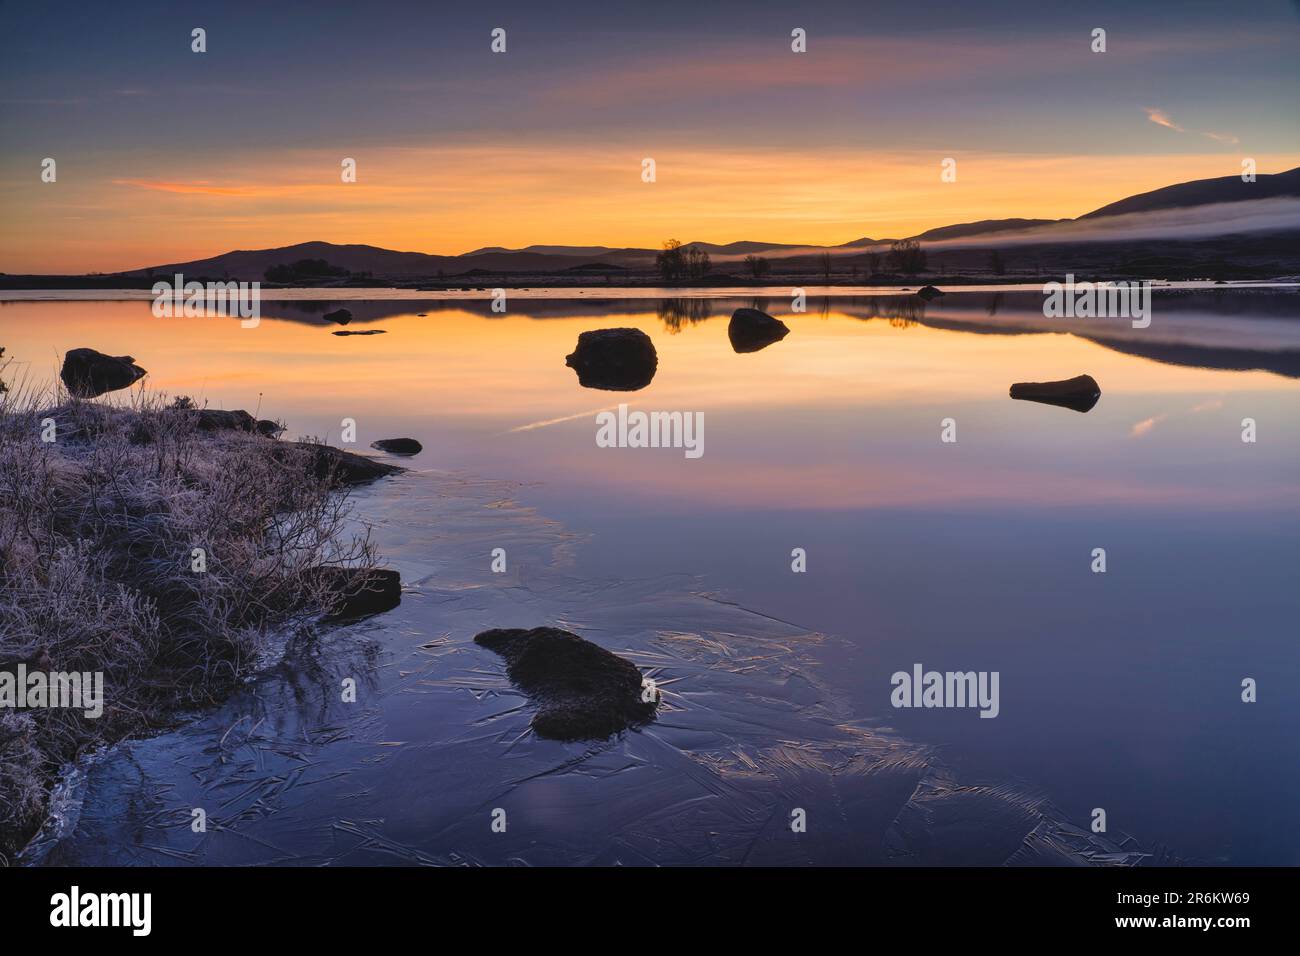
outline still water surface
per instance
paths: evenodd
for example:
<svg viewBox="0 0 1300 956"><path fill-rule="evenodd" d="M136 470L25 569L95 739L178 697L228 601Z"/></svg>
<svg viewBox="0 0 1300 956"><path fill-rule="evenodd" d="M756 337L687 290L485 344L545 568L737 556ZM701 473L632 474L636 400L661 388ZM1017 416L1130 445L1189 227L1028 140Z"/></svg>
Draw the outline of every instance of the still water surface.
<svg viewBox="0 0 1300 956"><path fill-rule="evenodd" d="M409 434L425 445L409 473L358 493L355 504L409 588L399 609L288 652L229 704L174 732L119 747L81 768L64 803L68 817L37 846L32 859L85 863L422 862L1021 862L1084 859L1300 864L1294 809L1300 802L1300 634L1300 296L1293 290L1158 290L1150 329L1110 320L1044 320L1040 294L982 291L953 294L927 306L907 295L812 297L806 314L790 314L788 298L610 298L597 289L569 299L513 298L504 317L484 300L349 300L353 329L384 329L383 335L337 337L320 317L341 302L266 301L258 328L218 318L154 318L146 301L3 302L0 323L11 386L51 382L68 347L135 355L151 389L284 420L289 433L338 443L344 418L356 420L358 445ZM529 706L506 682L499 658L471 644L478 629L548 623L568 627L632 659L665 687L666 707L652 726L603 744L557 744L528 735ZM654 339L660 363L652 384L631 394L583 389L564 361L582 330L639 327ZM1000 672L1000 714L890 707L890 675L919 663L927 669ZM597 448L595 414L623 402L633 410L703 412L705 450ZM1101 401L1087 413L1008 399L1010 383L1065 379L1087 372L1101 385ZM786 339L749 355L731 350L726 321L739 305L764 307L791 326ZM360 704L336 702L343 675L361 679ZM221 822L204 837L189 831L192 806ZM1094 808L1105 808L1110 831L1099 839L1086 831ZM507 548L508 574L487 571L493 547ZM807 810L808 834L789 833L790 808ZM1242 678L1258 680L1259 703L1240 702ZM510 817L507 835L488 830L496 807ZM807 573L791 573L791 549L806 549ZM1093 549L1106 548L1107 573L1092 574ZM1242 442L1242 419L1255 419L1258 441ZM946 418L956 421L956 443L939 441Z"/></svg>

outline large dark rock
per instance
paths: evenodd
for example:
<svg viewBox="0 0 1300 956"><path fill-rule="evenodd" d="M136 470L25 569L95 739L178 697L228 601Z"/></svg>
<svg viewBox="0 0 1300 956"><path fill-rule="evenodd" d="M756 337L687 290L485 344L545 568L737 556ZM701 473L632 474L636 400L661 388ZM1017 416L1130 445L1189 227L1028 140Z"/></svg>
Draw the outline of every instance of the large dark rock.
<svg viewBox="0 0 1300 956"><path fill-rule="evenodd" d="M1081 412L1086 412L1092 409L1097 403L1101 394L1099 384L1089 375L1084 374L1068 380L1040 383L1019 383L1011 385L1010 394L1011 399L1025 400L1069 408Z"/></svg>
<svg viewBox="0 0 1300 956"><path fill-rule="evenodd" d="M350 619L386 611L400 604L401 596L400 573L386 569L355 569L332 567L320 567L312 572L318 584L323 585L326 592L326 620Z"/></svg>
<svg viewBox="0 0 1300 956"><path fill-rule="evenodd" d="M318 479L329 479L334 485L356 485L365 483L405 470L400 467L326 445L312 442L281 442L274 445L274 452L281 461L287 461L296 456L306 456L309 467Z"/></svg>
<svg viewBox="0 0 1300 956"><path fill-rule="evenodd" d="M477 634L475 642L501 655L506 660L508 677L539 707L532 721L533 730L541 737L560 740L602 739L653 718L658 704L658 691L651 702L642 701L644 691L641 673L635 665L568 631L547 627L528 629L494 629Z"/></svg>
<svg viewBox="0 0 1300 956"><path fill-rule="evenodd" d="M111 391L129 387L145 375L147 371L135 364L132 356L110 356L89 348L76 348L66 353L61 372L61 378L71 394L81 398L92 398Z"/></svg>
<svg viewBox="0 0 1300 956"><path fill-rule="evenodd" d="M343 325L349 324L353 317L351 311L345 308L340 309L323 314L323 320Z"/></svg>
<svg viewBox="0 0 1300 956"><path fill-rule="evenodd" d="M638 390L650 384L657 370L657 353L649 336L641 330L633 328L616 328L584 332L580 334L575 351L566 357L566 364L576 371L581 385L588 388L623 391Z"/></svg>
<svg viewBox="0 0 1300 956"><path fill-rule="evenodd" d="M423 449L421 443L411 438L395 438L380 440L373 442L371 447L394 454L412 455L420 453Z"/></svg>
<svg viewBox="0 0 1300 956"><path fill-rule="evenodd" d="M734 311L728 327L728 335L734 351L738 353L746 353L758 351L784 338L791 331L783 322L764 312L751 308L741 308Z"/></svg>
<svg viewBox="0 0 1300 956"><path fill-rule="evenodd" d="M916 295L925 300L929 301L946 295L943 291L931 285L926 285L917 291Z"/></svg>

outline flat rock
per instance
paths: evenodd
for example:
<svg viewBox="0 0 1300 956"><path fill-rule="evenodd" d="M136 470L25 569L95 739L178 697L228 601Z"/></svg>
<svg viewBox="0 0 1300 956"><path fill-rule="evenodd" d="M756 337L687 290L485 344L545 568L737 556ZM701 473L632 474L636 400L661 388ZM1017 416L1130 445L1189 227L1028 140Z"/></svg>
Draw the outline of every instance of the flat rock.
<svg viewBox="0 0 1300 956"><path fill-rule="evenodd" d="M606 390L629 391L641 389L651 383L657 370L657 353L649 336L643 331L633 328L615 328L589 331L580 334L575 351L566 357L566 364L575 370L583 387Z"/></svg>
<svg viewBox="0 0 1300 956"><path fill-rule="evenodd" d="M274 446L277 457L284 461L297 454L308 455L309 466L318 479L330 479L335 485L355 485L362 484L405 470L400 467L368 457L322 444L311 442L279 442Z"/></svg>
<svg viewBox="0 0 1300 956"><path fill-rule="evenodd" d="M110 391L126 388L132 385L146 374L146 370L135 364L132 356L110 356L89 348L78 348L67 351L61 370L61 378L71 394L80 398L93 398Z"/></svg>
<svg viewBox="0 0 1300 956"><path fill-rule="evenodd" d="M761 310L750 308L741 308L734 311L728 327L728 336L734 351L738 353L748 353L760 350L783 339L791 331L784 323Z"/></svg>
<svg viewBox="0 0 1300 956"><path fill-rule="evenodd" d="M331 333L336 336L364 336L380 334L386 334L386 330L339 330Z"/></svg>
<svg viewBox="0 0 1300 956"><path fill-rule="evenodd" d="M636 665L570 632L550 627L527 629L492 629L476 635L475 642L505 657L509 679L526 693L538 709L531 726L539 737L566 741L603 739L653 718L659 701L658 691L653 702L643 702L643 678Z"/></svg>
<svg viewBox="0 0 1300 956"><path fill-rule="evenodd" d="M371 447L394 454L412 455L420 453L423 449L421 443L411 438L393 438L380 440L373 442Z"/></svg>

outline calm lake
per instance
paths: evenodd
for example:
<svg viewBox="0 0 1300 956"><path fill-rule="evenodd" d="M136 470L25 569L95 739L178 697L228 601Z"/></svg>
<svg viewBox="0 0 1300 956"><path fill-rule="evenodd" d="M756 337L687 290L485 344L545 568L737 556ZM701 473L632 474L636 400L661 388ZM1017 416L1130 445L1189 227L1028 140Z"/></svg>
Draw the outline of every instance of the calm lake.
<svg viewBox="0 0 1300 956"><path fill-rule="evenodd" d="M385 298L357 289L342 300L264 301L256 329L222 318L154 318L148 301L2 301L0 327L10 389L54 382L63 351L80 346L136 357L150 389L284 421L288 437L315 436L337 445L350 418L361 452L377 439L410 435L424 444L407 473L355 493L355 509L408 589L398 610L282 649L240 695L173 731L97 754L70 774L54 822L27 854L41 863L816 863L1191 862L1245 865L1300 864L1300 652L1300 293L1293 287L1156 289L1150 328L1117 319L1044 319L1041 292L966 290L927 304L909 294L813 295L797 314L788 295L626 299L595 288L564 298L512 293L505 314L492 313L489 298ZM530 704L506 680L501 659L471 642L479 629L548 624L568 628L633 661L665 691L657 721L604 743L561 744L529 735ZM651 385L633 393L585 389L564 362L583 330L635 326L654 339L659 365ZM690 459L681 448L598 448L596 414L623 403L633 410L703 413L703 455ZM925 670L999 672L1000 712L891 706L892 673ZM1087 375L1101 386L1101 400L1087 413L1008 398L1010 384ZM734 352L726 330L733 309L764 308L790 326L789 336L757 352ZM345 337L321 316L344 304L354 315ZM340 702L339 682L351 676L360 686L357 704ZM192 808L206 809L208 833L191 832ZM492 549L506 549L506 573L491 572ZM1090 832L1095 808L1105 809L1106 833ZM1257 702L1242 702L1244 679L1257 682ZM807 832L791 832L793 811L805 812ZM806 572L792 572L793 549L806 553ZM490 827L497 808L510 820L504 834Z"/></svg>

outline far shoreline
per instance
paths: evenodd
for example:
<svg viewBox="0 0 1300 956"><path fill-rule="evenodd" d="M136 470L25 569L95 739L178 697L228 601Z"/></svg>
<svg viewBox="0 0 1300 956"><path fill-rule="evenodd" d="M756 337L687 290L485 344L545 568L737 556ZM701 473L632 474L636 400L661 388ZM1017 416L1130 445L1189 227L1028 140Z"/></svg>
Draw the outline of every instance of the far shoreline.
<svg viewBox="0 0 1300 956"><path fill-rule="evenodd" d="M261 301L361 301L375 299L421 301L481 301L491 299L494 289L507 289L526 299L638 299L717 298L790 295L792 289L799 289L809 296L911 296L929 284L946 293L980 292L1041 293L1046 283L1065 281L1065 275L1028 279L922 276L908 282L868 283L844 281L808 282L806 277L790 277L788 282L739 283L732 285L672 285L654 284L603 286L589 284L512 284L488 286L449 286L439 289L392 284L332 286L260 286ZM49 301L150 301L155 297L150 287L135 285L11 285L0 275L0 302ZM1074 282L1150 282L1153 291L1269 289L1282 290L1300 288L1300 275L1234 280L1100 277L1082 274L1074 276Z"/></svg>

